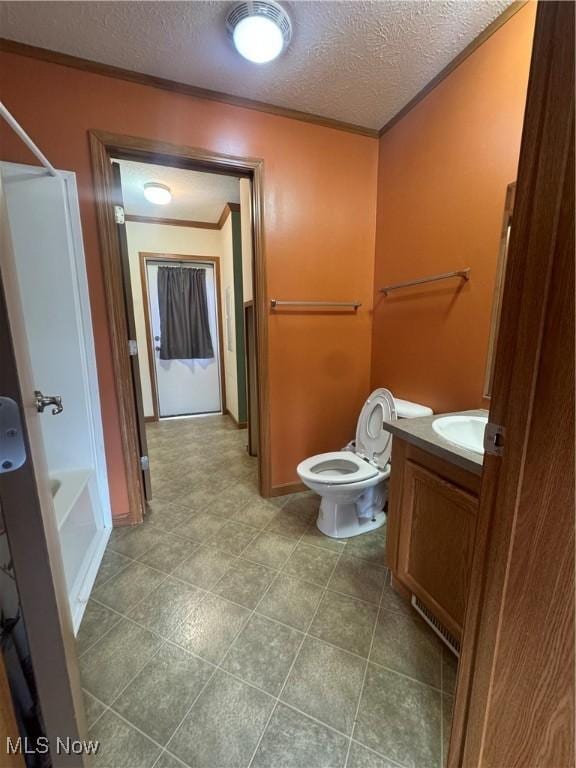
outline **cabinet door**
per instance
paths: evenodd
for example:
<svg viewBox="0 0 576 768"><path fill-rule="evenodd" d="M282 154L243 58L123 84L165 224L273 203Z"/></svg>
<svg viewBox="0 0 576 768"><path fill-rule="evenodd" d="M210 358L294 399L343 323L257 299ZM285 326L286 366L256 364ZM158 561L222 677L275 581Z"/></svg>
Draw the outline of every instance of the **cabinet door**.
<svg viewBox="0 0 576 768"><path fill-rule="evenodd" d="M419 598L456 637L460 638L464 617L474 541L478 501L476 497L450 482L407 459L404 470L402 502L398 556L398 579Z"/></svg>

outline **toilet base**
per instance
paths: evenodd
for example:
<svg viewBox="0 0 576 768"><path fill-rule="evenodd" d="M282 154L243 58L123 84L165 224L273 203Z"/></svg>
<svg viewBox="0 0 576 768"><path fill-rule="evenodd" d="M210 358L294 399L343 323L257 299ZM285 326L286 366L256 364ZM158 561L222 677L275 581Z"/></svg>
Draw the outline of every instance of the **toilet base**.
<svg viewBox="0 0 576 768"><path fill-rule="evenodd" d="M323 496L321 503L319 513L316 524L318 529L325 535L336 539L349 538L378 529L386 523L386 512L378 510L367 516L359 517L356 502L338 502Z"/></svg>

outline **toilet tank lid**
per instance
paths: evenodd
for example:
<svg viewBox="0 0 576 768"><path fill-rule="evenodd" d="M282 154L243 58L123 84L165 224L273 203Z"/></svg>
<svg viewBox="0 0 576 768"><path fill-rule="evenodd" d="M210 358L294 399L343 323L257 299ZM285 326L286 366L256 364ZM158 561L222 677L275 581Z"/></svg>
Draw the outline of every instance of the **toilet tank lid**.
<svg viewBox="0 0 576 768"><path fill-rule="evenodd" d="M433 411L430 407L420 404L394 397L397 415L398 418L415 418L432 415Z"/></svg>

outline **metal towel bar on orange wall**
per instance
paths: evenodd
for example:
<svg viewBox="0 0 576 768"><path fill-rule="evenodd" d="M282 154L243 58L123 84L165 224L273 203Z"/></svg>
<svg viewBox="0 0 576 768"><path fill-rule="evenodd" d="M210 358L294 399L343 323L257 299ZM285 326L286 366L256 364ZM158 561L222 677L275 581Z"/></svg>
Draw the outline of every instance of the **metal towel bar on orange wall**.
<svg viewBox="0 0 576 768"><path fill-rule="evenodd" d="M467 282L470 278L471 268L465 268L467 269L444 273L436 275L390 285L384 287L378 290L385 295L387 295L392 291L404 288L442 280L457 277Z"/></svg>
<svg viewBox="0 0 576 768"><path fill-rule="evenodd" d="M354 301L352 302L324 301L304 301L271 299L270 303L272 309L282 306L294 306L317 307L351 308L355 310L363 305L359 302Z"/></svg>

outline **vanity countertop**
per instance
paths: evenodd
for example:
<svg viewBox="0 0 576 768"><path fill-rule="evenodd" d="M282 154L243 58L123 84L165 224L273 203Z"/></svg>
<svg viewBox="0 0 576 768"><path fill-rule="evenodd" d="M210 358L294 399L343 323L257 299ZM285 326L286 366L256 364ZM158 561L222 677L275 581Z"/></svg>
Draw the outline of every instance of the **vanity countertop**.
<svg viewBox="0 0 576 768"><path fill-rule="evenodd" d="M411 419L402 419L384 422L384 427L394 435L416 446L477 475L481 475L484 456L456 446L449 443L434 431L432 427L433 421L444 416L464 415L488 417L488 410L478 409L472 410L439 414Z"/></svg>

